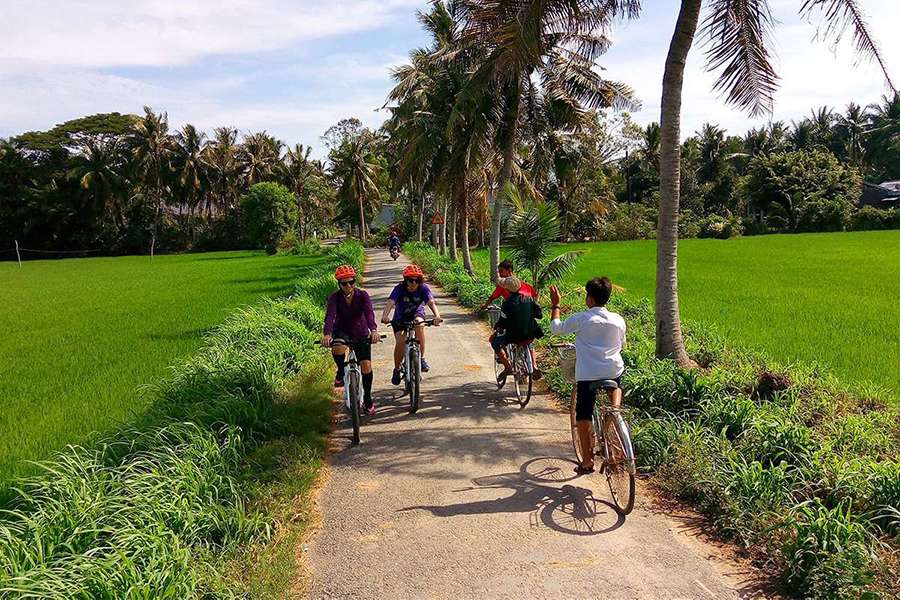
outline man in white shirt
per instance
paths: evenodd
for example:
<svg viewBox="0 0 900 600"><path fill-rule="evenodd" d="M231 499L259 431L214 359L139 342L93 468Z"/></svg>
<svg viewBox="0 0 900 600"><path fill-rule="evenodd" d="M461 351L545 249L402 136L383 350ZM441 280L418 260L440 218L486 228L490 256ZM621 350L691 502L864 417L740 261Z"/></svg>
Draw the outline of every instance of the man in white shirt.
<svg viewBox="0 0 900 600"><path fill-rule="evenodd" d="M594 469L591 424L595 408L596 391L591 384L601 380L613 380L619 385L624 368L621 350L625 343L626 323L620 315L604 308L612 292L612 283L607 277L600 277L588 281L585 286L587 310L572 315L564 321L560 321L560 292L556 286L550 287L551 309L551 331L556 335L576 334L576 422L584 463L575 468L577 473L591 473ZM622 393L620 388L607 390L613 407L618 407L621 403Z"/></svg>

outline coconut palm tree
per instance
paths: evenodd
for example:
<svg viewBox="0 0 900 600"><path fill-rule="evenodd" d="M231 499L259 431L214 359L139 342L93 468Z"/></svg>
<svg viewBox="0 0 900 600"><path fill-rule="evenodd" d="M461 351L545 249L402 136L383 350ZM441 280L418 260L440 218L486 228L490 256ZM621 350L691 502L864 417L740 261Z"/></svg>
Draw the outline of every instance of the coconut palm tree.
<svg viewBox="0 0 900 600"><path fill-rule="evenodd" d="M603 79L593 68L596 60L611 44L606 34L615 18L637 16L640 0L460 0L458 5L463 26L463 43L476 45L483 50L483 61L471 74L454 106L454 113L461 116L489 90L498 90L503 100L500 122L497 131L497 141L502 159L493 206L491 238L491 270L495 277L499 256L502 210L508 185L513 178L524 94L535 77L548 94L577 112L585 108L635 106L634 94L628 86Z"/></svg>
<svg viewBox="0 0 900 600"><path fill-rule="evenodd" d="M155 215L151 237L151 257L154 253L164 195L169 192L172 175L172 161L174 154L174 141L168 133L168 119L166 113L155 114L150 107L144 106L144 116L137 121L131 143L134 150L134 160L140 184L140 192L153 206Z"/></svg>
<svg viewBox="0 0 900 600"><path fill-rule="evenodd" d="M205 160L209 169L209 180L211 193L207 194L206 207L207 216L211 216L214 206L220 211L229 211L235 207L239 194L238 189L242 168L238 160L237 129L230 127L220 127L215 129L213 139L205 146Z"/></svg>
<svg viewBox="0 0 900 600"><path fill-rule="evenodd" d="M274 179L284 145L284 143L263 131L246 135L238 150L238 161L242 168L245 183L248 188L257 183Z"/></svg>
<svg viewBox="0 0 900 600"><path fill-rule="evenodd" d="M867 152L868 162L872 168L872 176L876 181L900 179L900 94L894 94L890 96L884 96L881 103L870 106L870 125L868 131L868 147Z"/></svg>
<svg viewBox="0 0 900 600"><path fill-rule="evenodd" d="M688 366L692 364L684 348L677 293L677 251L680 169L680 119L684 68L698 28L702 0L682 0L666 61L662 84L661 119L660 203L657 232L656 305L656 350L658 356L673 358L679 365ZM708 69L721 72L714 87L724 94L727 102L756 116L771 111L779 77L770 62L771 31L775 23L767 0L710 0L708 13L701 32L708 42L707 51ZM876 60L887 78L887 71L877 46L868 31L864 17L856 0L803 0L798 7L804 17L821 10L825 18L825 35L836 38L849 28L858 53Z"/></svg>
<svg viewBox="0 0 900 600"><path fill-rule="evenodd" d="M192 124L186 124L182 129L174 135L175 147L175 165L178 189L182 200L192 214L198 209L209 188L209 167L205 159L204 153L206 134L197 130Z"/></svg>
<svg viewBox="0 0 900 600"><path fill-rule="evenodd" d="M375 139L373 134L367 130L352 138L348 138L338 147L332 150L329 157L332 175L339 184L338 199L348 207L355 207L358 211L360 240L366 241L368 234L366 211L379 197L378 181L382 165L374 151Z"/></svg>
<svg viewBox="0 0 900 600"><path fill-rule="evenodd" d="M76 154L73 158L73 165L67 175L77 181L84 195L85 203L81 209L99 216L101 220L110 219L115 226L123 225L123 205L127 192L128 182L124 174L127 164L127 154L123 140L116 136L88 136L81 140Z"/></svg>
<svg viewBox="0 0 900 600"><path fill-rule="evenodd" d="M325 192L326 188L324 167L321 162L310 158L312 147L296 144L293 148L289 148L279 168L279 178L284 185L293 192L297 199L299 220L298 227L302 240L306 241L310 224L327 217L331 207L330 197Z"/></svg>

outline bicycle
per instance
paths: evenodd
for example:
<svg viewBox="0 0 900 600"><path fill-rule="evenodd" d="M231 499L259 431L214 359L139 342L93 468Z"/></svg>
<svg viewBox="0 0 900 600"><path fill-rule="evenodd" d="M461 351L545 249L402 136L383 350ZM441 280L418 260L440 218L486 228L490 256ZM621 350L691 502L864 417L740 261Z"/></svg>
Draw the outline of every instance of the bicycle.
<svg viewBox="0 0 900 600"><path fill-rule="evenodd" d="M532 359L532 341L525 343L510 343L505 346L507 357L513 369L512 375L517 399L521 408L525 408L530 401L533 389L533 379L534 367ZM491 305L487 310L492 329L496 324L502 310L495 305ZM503 369L503 364L494 359L495 382Z"/></svg>
<svg viewBox="0 0 900 600"><path fill-rule="evenodd" d="M420 321L406 321L394 322L402 327L406 337L403 360L400 365L401 377L405 383L405 392L409 395L410 409L410 414L416 413L419 407L420 399L421 367L421 356L420 343L416 336L416 328L421 325L429 327L434 325L434 319Z"/></svg>
<svg viewBox="0 0 900 600"><path fill-rule="evenodd" d="M636 471L635 458L628 425L620 407L607 406L601 402L598 394L592 422L592 430L595 437L595 456L600 456L602 460L600 470L604 472L614 503L624 516L633 510L635 496L635 475ZM564 343L551 345L558 350L562 375L571 383L575 384L575 348L573 344ZM576 422L576 390L573 389L570 407L570 421L573 447L578 464L584 464ZM610 391L619 387L615 380L601 380L592 383L592 391L603 390L608 397Z"/></svg>
<svg viewBox="0 0 900 600"><path fill-rule="evenodd" d="M350 416L352 428L352 435L351 442L354 446L360 444L360 414L365 411L361 369L351 342L335 337L330 344L330 348L341 346L346 346L348 350L346 355L344 371L344 406ZM380 339L385 339L387 335L380 335Z"/></svg>
<svg viewBox="0 0 900 600"><path fill-rule="evenodd" d="M396 246L392 246L389 250L390 255L393 260L396 261L400 254L400 248Z"/></svg>

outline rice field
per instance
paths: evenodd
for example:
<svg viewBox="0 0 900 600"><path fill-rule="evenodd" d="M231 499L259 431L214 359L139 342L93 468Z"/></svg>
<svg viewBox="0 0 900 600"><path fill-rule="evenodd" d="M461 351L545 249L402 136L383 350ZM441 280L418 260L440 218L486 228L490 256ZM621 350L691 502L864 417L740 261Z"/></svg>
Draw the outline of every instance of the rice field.
<svg viewBox="0 0 900 600"><path fill-rule="evenodd" d="M216 253L158 256L151 262L148 257L117 257L25 262L22 268L11 262L0 263L0 388L4 409L0 413L0 481L35 470L22 461L41 460L68 444L84 442L93 431L103 431L127 421L147 408L148 399L140 387L157 382L169 372L169 367L200 348L204 333L221 323L236 307L256 302L261 297L278 297L290 292L300 276L317 273L317 265L327 259L318 257L270 256L257 252L224 252Z"/></svg>
<svg viewBox="0 0 900 600"><path fill-rule="evenodd" d="M679 242L679 295L684 319L709 324L725 335L729 343L758 350L781 363L805 362L825 365L846 382L869 381L893 391L895 396L900 396L900 231L857 232L756 236L728 240L694 239ZM655 281L655 241L560 244L555 251L579 249L586 253L567 281L579 284L594 276L605 275L626 289L629 296L653 298ZM479 267L485 270L489 259L485 250L478 250L475 257Z"/></svg>

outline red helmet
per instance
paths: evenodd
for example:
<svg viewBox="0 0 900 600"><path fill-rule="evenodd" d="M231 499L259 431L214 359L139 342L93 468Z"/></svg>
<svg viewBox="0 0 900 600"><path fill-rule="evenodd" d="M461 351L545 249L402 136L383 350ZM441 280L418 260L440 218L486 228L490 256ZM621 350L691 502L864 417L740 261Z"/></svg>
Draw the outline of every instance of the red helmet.
<svg viewBox="0 0 900 600"><path fill-rule="evenodd" d="M403 272L403 277L417 277L421 278L424 277L424 273L419 266L413 264L406 267Z"/></svg>
<svg viewBox="0 0 900 600"><path fill-rule="evenodd" d="M357 276L354 268L350 265L341 265L336 269L335 274L335 278L338 280L354 278Z"/></svg>

